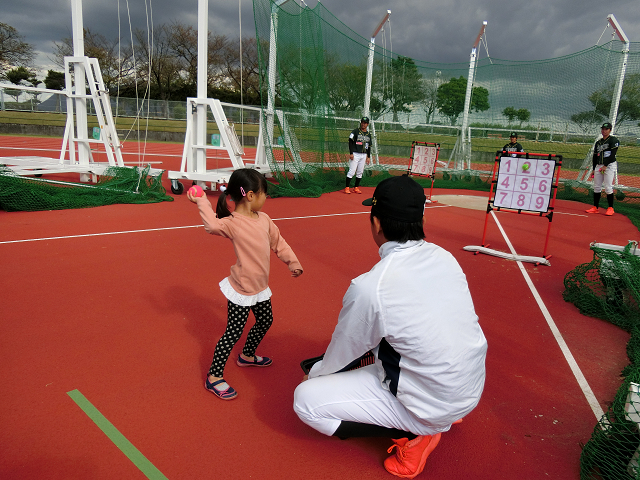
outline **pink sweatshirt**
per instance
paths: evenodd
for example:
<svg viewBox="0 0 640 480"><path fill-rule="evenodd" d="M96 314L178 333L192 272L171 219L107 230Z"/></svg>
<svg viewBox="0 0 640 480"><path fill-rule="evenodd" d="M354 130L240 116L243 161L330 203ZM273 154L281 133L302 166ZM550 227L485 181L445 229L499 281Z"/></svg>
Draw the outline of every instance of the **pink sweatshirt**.
<svg viewBox="0 0 640 480"><path fill-rule="evenodd" d="M236 264L232 266L229 281L233 289L240 294L248 296L255 295L267 288L270 268L270 250L274 251L280 260L287 264L291 272L297 269L302 270L302 266L291 248L280 234L279 230L267 214L258 211L258 219L236 214L220 219L216 215L209 201L205 196L197 197L197 204L206 232L228 238L232 241L237 259Z"/></svg>

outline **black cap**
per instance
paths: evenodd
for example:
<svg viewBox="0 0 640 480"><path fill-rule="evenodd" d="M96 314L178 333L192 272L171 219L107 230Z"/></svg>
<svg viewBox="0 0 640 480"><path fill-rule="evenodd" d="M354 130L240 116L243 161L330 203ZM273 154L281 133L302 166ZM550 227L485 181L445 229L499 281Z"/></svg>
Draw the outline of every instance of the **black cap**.
<svg viewBox="0 0 640 480"><path fill-rule="evenodd" d="M513 137L517 138L518 136L516 132L511 132L509 136L512 137Z"/></svg>
<svg viewBox="0 0 640 480"><path fill-rule="evenodd" d="M362 117L360 121L362 123L364 123L369 124L370 122L369 118L367 117Z"/></svg>
<svg viewBox="0 0 640 480"><path fill-rule="evenodd" d="M423 217L426 198L423 187L406 175L388 178L379 183L375 190L372 198L367 199L362 202L363 205L372 207L371 212L375 215L394 219L398 221L409 223L413 223L421 221Z"/></svg>
<svg viewBox="0 0 640 480"><path fill-rule="evenodd" d="M608 122L606 122L602 125L601 129L607 129L611 130L612 128L612 124Z"/></svg>

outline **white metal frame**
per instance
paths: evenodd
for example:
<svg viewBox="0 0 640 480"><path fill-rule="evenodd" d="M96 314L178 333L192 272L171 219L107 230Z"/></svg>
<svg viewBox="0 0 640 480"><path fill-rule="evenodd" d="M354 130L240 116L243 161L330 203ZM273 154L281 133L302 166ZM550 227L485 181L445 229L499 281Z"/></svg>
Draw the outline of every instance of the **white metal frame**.
<svg viewBox="0 0 640 480"><path fill-rule="evenodd" d="M19 175L35 175L72 172L79 173L81 181L97 181L97 175L101 175L106 168L115 166L124 167L121 148L113 119L109 94L104 84L98 60L84 55L84 47L82 13L82 0L72 0L73 56L64 57L65 68L65 95L67 99L67 116L62 146L58 160L48 157L25 156L13 157L3 157L2 161L13 171ZM88 134L87 107L88 99L93 103L100 130L100 139L90 138ZM91 144L103 144L109 162L95 162L91 150ZM25 90L47 91L51 90L20 87ZM152 174L161 173L161 170L152 169ZM70 157L65 159L67 149ZM87 94L87 83L90 90Z"/></svg>
<svg viewBox="0 0 640 480"><path fill-rule="evenodd" d="M208 0L198 0L198 56L197 79L197 97L187 99L187 123L182 161L180 171L168 171L168 177L171 181L171 188L173 193L180 194L185 189L180 180L190 180L206 189L209 182L211 190L216 190L219 184L227 183L234 169L246 167L242 158L243 151L235 131L228 121L219 100L207 98L208 48ZM207 169L207 153L209 149L226 151L231 159L232 167ZM269 173L263 138L261 118L256 157L252 168ZM210 108L219 131L221 139L221 146L207 145L207 112Z"/></svg>

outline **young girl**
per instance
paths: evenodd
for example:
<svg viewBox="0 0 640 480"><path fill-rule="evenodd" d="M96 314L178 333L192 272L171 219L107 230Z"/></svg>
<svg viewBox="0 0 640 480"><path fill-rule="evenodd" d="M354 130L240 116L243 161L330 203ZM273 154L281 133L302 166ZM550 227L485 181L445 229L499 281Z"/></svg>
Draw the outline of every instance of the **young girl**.
<svg viewBox="0 0 640 480"><path fill-rule="evenodd" d="M292 276L297 277L303 273L302 267L293 251L281 236L278 228L267 214L260 211L266 200L267 184L265 177L254 169L237 169L231 175L226 191L222 192L218 200L215 214L206 196L194 197L190 191L186 194L189 200L197 204L206 232L228 238L232 241L237 258L236 264L231 267L230 275L219 283L222 292L228 300L228 322L225 332L216 345L212 364L205 382L205 388L223 400L232 400L238 393L224 381L223 372L231 351L243 332L250 310L254 312L255 324L249 331L245 345L236 362L239 367L265 367L271 365L272 359L255 355L256 350L272 323L271 291L268 286L271 249L288 266ZM233 200L235 208L232 214L227 207L227 196Z"/></svg>

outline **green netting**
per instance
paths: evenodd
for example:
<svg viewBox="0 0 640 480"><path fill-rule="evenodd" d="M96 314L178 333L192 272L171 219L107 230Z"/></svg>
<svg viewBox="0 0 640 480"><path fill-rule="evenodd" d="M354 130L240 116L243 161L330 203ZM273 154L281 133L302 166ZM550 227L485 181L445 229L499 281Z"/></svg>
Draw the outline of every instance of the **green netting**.
<svg viewBox="0 0 640 480"><path fill-rule="evenodd" d="M278 7L270 0L253 0L263 96L263 130L269 163L276 179L272 195L315 196L344 188L344 176L348 160L347 137L364 112L369 41L339 21L319 2L313 9L292 1ZM584 177L585 160L602 123L609 114L615 84L620 74L624 58L622 42L614 41L558 58L535 61L515 61L490 58L482 50L475 72L469 120L471 140L470 172L451 173L461 179L467 176L471 185L493 167L495 152L508 142L508 130L516 130L526 151L562 155L564 160L562 182L567 181L566 198L584 201L591 187ZM374 185L386 176L406 172L412 141L440 143L439 170L455 170L461 152L460 139L464 95L470 63L445 63L405 57L387 49L386 25L377 38L374 49L369 116L375 139L374 165L367 165L364 185ZM618 153L619 184L616 192L632 210L640 208L640 126L640 43L630 43L626 71L615 133L623 144ZM443 181L441 175L436 178L435 188L461 188L457 181ZM475 30L468 32L470 43L477 34Z"/></svg>
<svg viewBox="0 0 640 480"><path fill-rule="evenodd" d="M592 261L577 267L566 275L564 298L577 306L583 314L604 319L630 332L631 337L626 349L630 363L622 372L623 381L612 404L596 426L589 442L584 446L581 457L581 480L639 479L638 453L640 449L640 393L640 257L635 255L636 243L631 241L622 251L595 245L591 247L594 253Z"/></svg>
<svg viewBox="0 0 640 480"><path fill-rule="evenodd" d="M172 197L167 195L161 181L162 174L149 176L150 167L143 168L131 167L110 167L105 170L96 185L60 182L43 179L17 176L11 169L0 165L0 209L7 211L31 211L82 208L118 204L132 204L155 203L163 201L173 201Z"/></svg>

